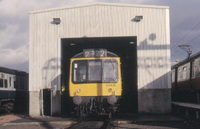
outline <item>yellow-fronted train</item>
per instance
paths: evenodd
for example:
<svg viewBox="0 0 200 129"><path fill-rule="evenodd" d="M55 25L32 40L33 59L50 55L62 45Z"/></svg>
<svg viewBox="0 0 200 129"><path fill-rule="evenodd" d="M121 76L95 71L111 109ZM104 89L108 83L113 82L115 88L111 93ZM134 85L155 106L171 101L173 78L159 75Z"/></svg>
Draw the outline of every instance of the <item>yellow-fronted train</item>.
<svg viewBox="0 0 200 129"><path fill-rule="evenodd" d="M85 49L80 53L71 58L70 62L69 91L69 95L72 99L74 104L76 105L77 115L82 118L90 114L105 115L109 115L110 118L114 112L115 113L117 109L119 104L117 103L121 95L122 91L120 63L120 58L115 54L104 49Z"/></svg>

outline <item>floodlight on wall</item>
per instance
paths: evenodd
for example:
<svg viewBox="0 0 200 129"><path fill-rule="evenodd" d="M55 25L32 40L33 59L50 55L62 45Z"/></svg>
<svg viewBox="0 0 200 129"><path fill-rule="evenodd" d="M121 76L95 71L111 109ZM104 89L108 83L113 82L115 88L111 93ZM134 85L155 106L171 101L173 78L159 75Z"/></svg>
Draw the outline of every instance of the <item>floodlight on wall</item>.
<svg viewBox="0 0 200 129"><path fill-rule="evenodd" d="M130 21L139 22L143 19L143 16L141 15L137 15Z"/></svg>
<svg viewBox="0 0 200 129"><path fill-rule="evenodd" d="M60 24L61 21L60 18L53 18L53 19L52 23L55 24Z"/></svg>

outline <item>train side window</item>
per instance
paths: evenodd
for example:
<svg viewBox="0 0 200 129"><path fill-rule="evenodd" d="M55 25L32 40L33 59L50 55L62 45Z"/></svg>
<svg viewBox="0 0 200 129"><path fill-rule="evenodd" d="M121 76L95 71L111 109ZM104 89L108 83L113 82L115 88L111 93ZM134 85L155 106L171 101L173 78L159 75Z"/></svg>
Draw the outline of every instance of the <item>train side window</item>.
<svg viewBox="0 0 200 129"><path fill-rule="evenodd" d="M173 70L171 74L172 78L172 82L175 82L175 72Z"/></svg>
<svg viewBox="0 0 200 129"><path fill-rule="evenodd" d="M192 79L195 75L194 68L195 62L193 61L191 65L192 69L191 68L192 72Z"/></svg>
<svg viewBox="0 0 200 129"><path fill-rule="evenodd" d="M186 79L186 75L188 75L186 73L187 67L185 67L187 66L183 67L183 79Z"/></svg>
<svg viewBox="0 0 200 129"><path fill-rule="evenodd" d="M178 69L178 81L182 80L182 69Z"/></svg>
<svg viewBox="0 0 200 129"><path fill-rule="evenodd" d="M15 79L14 84L14 88L17 88L17 83Z"/></svg>
<svg viewBox="0 0 200 129"><path fill-rule="evenodd" d="M200 71L200 60L199 63L199 68L198 66L199 69L199 73Z"/></svg>
<svg viewBox="0 0 200 129"><path fill-rule="evenodd" d="M1 74L1 77L4 78L5 77L4 74Z"/></svg>
<svg viewBox="0 0 200 129"><path fill-rule="evenodd" d="M12 80L11 79L13 78L9 77L9 87L13 86L12 85L11 82L12 84Z"/></svg>
<svg viewBox="0 0 200 129"><path fill-rule="evenodd" d="M199 77L200 77L200 61L199 59L198 69L196 71L196 76Z"/></svg>
<svg viewBox="0 0 200 129"><path fill-rule="evenodd" d="M6 78L4 81L4 85L6 89L8 86L8 82Z"/></svg>
<svg viewBox="0 0 200 129"><path fill-rule="evenodd" d="M3 88L3 79L0 78L0 87Z"/></svg>
<svg viewBox="0 0 200 129"><path fill-rule="evenodd" d="M16 76L13 76L13 83L15 89L17 86L16 80Z"/></svg>
<svg viewBox="0 0 200 129"><path fill-rule="evenodd" d="M13 76L13 80L16 81L16 76Z"/></svg>

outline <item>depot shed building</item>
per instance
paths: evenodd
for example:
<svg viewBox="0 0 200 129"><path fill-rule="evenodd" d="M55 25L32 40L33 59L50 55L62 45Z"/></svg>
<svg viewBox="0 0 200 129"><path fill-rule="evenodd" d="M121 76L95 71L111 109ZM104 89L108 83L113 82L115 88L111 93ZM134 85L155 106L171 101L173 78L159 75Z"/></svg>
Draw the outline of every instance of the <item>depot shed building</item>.
<svg viewBox="0 0 200 129"><path fill-rule="evenodd" d="M156 113L169 113L171 110L171 94L170 59L170 41L169 18L169 7L161 6L153 6L137 5L121 4L99 3L91 3L93 4L80 5L76 6L51 9L30 12L30 24L29 55L30 59L29 70L29 88L30 96L29 113L31 116L50 115L58 115L68 112L70 106L67 95L68 91L69 71L69 62L71 57L87 48L104 48L116 54L121 58L122 80L123 85L121 107L122 112Z"/></svg>

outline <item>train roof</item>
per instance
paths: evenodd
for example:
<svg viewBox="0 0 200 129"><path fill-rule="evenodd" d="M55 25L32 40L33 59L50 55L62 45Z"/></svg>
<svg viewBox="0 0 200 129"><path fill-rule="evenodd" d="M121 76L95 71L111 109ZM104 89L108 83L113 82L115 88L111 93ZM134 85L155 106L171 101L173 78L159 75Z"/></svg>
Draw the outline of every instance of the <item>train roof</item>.
<svg viewBox="0 0 200 129"><path fill-rule="evenodd" d="M0 66L0 72L11 74L18 75L20 75L25 76L29 74L23 71L20 71L8 68Z"/></svg>
<svg viewBox="0 0 200 129"><path fill-rule="evenodd" d="M171 67L173 69L180 66L185 64L191 61L192 61L197 58L200 57L200 52L196 53L188 58L185 59L176 64Z"/></svg>

